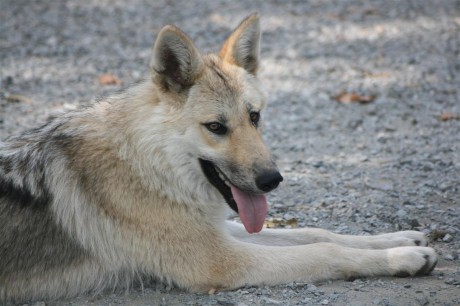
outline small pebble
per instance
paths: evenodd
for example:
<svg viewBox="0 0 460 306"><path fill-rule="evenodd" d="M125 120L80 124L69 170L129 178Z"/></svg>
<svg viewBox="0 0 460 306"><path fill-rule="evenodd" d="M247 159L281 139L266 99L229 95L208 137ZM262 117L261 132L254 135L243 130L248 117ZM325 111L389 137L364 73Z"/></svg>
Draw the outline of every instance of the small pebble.
<svg viewBox="0 0 460 306"><path fill-rule="evenodd" d="M401 217L401 219L406 217L407 216L407 212L405 210L401 209L397 211L396 214L400 219Z"/></svg>
<svg viewBox="0 0 460 306"><path fill-rule="evenodd" d="M415 298L415 299L420 306L428 305L429 303L429 301L427 297L423 295L424 296L419 296Z"/></svg>
<svg viewBox="0 0 460 306"><path fill-rule="evenodd" d="M460 280L457 280L453 278L447 278L444 282L445 284L452 285L460 285Z"/></svg>
<svg viewBox="0 0 460 306"><path fill-rule="evenodd" d="M217 299L217 303L220 305L227 306L233 306L238 305L234 302L229 300L223 299Z"/></svg>
<svg viewBox="0 0 460 306"><path fill-rule="evenodd" d="M260 299L264 301L266 305L281 305L284 303L281 301L277 300L267 297L263 297Z"/></svg>

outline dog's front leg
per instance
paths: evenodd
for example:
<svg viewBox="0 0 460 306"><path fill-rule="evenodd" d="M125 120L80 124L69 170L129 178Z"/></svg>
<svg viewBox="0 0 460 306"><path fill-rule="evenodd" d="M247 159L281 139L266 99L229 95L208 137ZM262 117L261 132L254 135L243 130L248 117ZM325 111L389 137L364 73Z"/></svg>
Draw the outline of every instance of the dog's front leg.
<svg viewBox="0 0 460 306"><path fill-rule="evenodd" d="M302 245L321 242L334 242L333 238L334 234L326 230L320 229L264 229L260 232L255 234L248 234L243 225L234 221L226 221L226 227L231 235L238 240L250 243L275 246L289 246Z"/></svg>
<svg viewBox="0 0 460 306"><path fill-rule="evenodd" d="M387 276L410 276L427 274L434 268L437 258L433 249L425 247L401 247L382 250L368 250L349 248L329 243L320 243L308 245L283 247L266 246L246 243L236 243L231 253L225 252L220 259L216 257L219 267L211 267L210 271L219 272L206 276L210 281L207 290L214 288L232 289L247 285L267 284L272 285L295 281L321 281L325 280L378 275ZM230 271L226 269L232 267Z"/></svg>
<svg viewBox="0 0 460 306"><path fill-rule="evenodd" d="M301 245L322 242L329 242L349 247L367 249L382 249L403 246L424 246L428 245L428 240L422 232L414 231L405 231L369 236L343 235L334 233L323 229L313 228L285 229L263 229L260 233L254 234L248 234L243 225L233 221L227 221L226 226L232 236L241 241L264 245L285 246Z"/></svg>

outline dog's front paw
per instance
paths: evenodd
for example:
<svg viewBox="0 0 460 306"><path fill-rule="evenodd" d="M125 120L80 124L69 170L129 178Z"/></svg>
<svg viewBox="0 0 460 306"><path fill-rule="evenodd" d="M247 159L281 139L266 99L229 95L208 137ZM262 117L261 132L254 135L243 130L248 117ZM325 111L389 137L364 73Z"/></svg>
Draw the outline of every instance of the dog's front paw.
<svg viewBox="0 0 460 306"><path fill-rule="evenodd" d="M374 236L379 239L387 240L386 247L413 246L428 246L428 240L426 236L422 232L414 231L401 231L399 232L383 234Z"/></svg>
<svg viewBox="0 0 460 306"><path fill-rule="evenodd" d="M433 270L437 263L437 256L434 249L427 247L398 247L396 248L388 249L388 262L391 275L399 277L417 276L430 274L429 273Z"/></svg>

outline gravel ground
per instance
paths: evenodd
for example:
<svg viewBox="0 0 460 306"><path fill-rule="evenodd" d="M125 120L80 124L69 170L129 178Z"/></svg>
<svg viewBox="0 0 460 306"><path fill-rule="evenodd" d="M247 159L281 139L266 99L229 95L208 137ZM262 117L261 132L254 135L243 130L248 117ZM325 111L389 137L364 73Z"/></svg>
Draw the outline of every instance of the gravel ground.
<svg viewBox="0 0 460 306"><path fill-rule="evenodd" d="M173 23L185 30L202 50L215 52L234 26L249 13L257 11L261 14L263 31L261 78L266 86L270 104L265 114L266 122L265 136L273 151L286 181L269 196L271 207L268 225L283 227L323 227L340 233L371 234L415 228L430 235L441 260L431 276L405 279L385 278L358 279L352 282L338 281L316 284L293 283L275 287L252 287L209 295L188 294L180 290L153 283L140 289L56 302L39 302L34 305L177 305L460 305L460 0L366 1L339 0L333 1L212 1L207 2L122 0L48 1L1 0L0 7L0 139L41 123L51 114L93 102L96 98L122 89L147 76L151 48L156 35L163 25ZM98 76L111 72L123 82L119 85L105 86L98 83ZM345 103L347 98L369 103Z"/></svg>

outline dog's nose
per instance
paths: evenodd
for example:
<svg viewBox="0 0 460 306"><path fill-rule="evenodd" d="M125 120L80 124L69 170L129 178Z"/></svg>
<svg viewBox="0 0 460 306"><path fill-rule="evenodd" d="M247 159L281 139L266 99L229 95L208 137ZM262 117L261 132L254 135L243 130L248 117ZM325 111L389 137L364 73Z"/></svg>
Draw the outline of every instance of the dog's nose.
<svg viewBox="0 0 460 306"><path fill-rule="evenodd" d="M265 192L268 192L276 188L283 179L282 175L277 171L267 171L265 172L264 172L256 178L256 184L259 189Z"/></svg>

